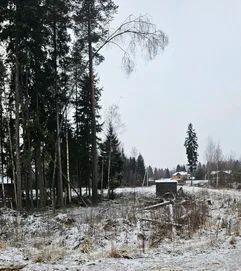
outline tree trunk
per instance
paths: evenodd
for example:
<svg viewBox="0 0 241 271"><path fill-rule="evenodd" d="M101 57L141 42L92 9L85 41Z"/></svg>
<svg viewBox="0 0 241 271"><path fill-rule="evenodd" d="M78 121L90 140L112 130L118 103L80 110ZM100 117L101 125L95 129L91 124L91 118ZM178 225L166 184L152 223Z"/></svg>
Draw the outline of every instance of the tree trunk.
<svg viewBox="0 0 241 271"><path fill-rule="evenodd" d="M108 158L108 180L107 178L108 182L108 197L110 200L110 179L111 165L111 145L110 148Z"/></svg>
<svg viewBox="0 0 241 271"><path fill-rule="evenodd" d="M66 159L67 175L67 180L68 190L67 188L68 194L68 200L70 204L71 202L71 198L72 200L71 193L70 176L70 169L69 152L69 144L68 135L67 118L67 108L66 110Z"/></svg>
<svg viewBox="0 0 241 271"><path fill-rule="evenodd" d="M102 159L101 174L101 199L103 199L103 186L104 172L104 159L102 155Z"/></svg>
<svg viewBox="0 0 241 271"><path fill-rule="evenodd" d="M41 152L42 154L41 149L40 142L37 142L36 145L36 172L38 181L39 191L39 200L40 208L41 208L45 207L46 203L46 193L44 185L43 176L42 161Z"/></svg>
<svg viewBox="0 0 241 271"><path fill-rule="evenodd" d="M220 162L217 161L217 171L216 184L216 188L220 187L219 186L219 164L218 163Z"/></svg>
<svg viewBox="0 0 241 271"><path fill-rule="evenodd" d="M59 177L57 188L58 197L57 195L58 203L59 208L64 206L63 191L62 167L61 148L60 120L59 118L60 116L59 101L59 97L57 81L58 74L57 67L57 43L56 22L56 10L54 10L54 14L53 35L54 55L54 87L56 99L56 123L57 143L57 152L58 172L58 179Z"/></svg>
<svg viewBox="0 0 241 271"><path fill-rule="evenodd" d="M18 202L17 192L16 175L15 164L14 162L13 147L11 133L10 125L10 121L11 117L9 115L9 120L7 120L8 130L9 137L10 153L11 159L12 171L13 179L14 191L16 206L18 206L17 202Z"/></svg>
<svg viewBox="0 0 241 271"><path fill-rule="evenodd" d="M36 191L35 193L36 203L36 207L39 208L39 184L38 180L39 181L37 172L36 171L36 170L35 170L35 191ZM35 169L38 169L36 168L38 168L37 163L37 159L36 148L35 150Z"/></svg>
<svg viewBox="0 0 241 271"><path fill-rule="evenodd" d="M31 161L32 157L31 150L31 142L30 137L29 120L29 102L27 105L27 125L26 129L27 129L26 133L27 139L27 153L28 151L27 160L27 167L28 183L28 187L25 189L27 189L29 193L29 197L30 205L32 209L34 208L33 195L33 175Z"/></svg>
<svg viewBox="0 0 241 271"><path fill-rule="evenodd" d="M26 76L26 80L25 84L26 92L24 93L25 97L22 99L20 99L20 104L22 109L23 121L23 144L24 148L23 155L23 161L22 172L24 177L22 180L22 185L24 186L25 194L26 192L25 203L26 207L33 207L30 198L30 191L32 188L31 171L32 173L31 160L31 151L30 134L29 125L30 127L29 114L29 107L28 80L28 76ZM28 74L27 70L26 73Z"/></svg>
<svg viewBox="0 0 241 271"><path fill-rule="evenodd" d="M1 175L2 191L2 195L3 205L6 206L6 197L5 193L4 178L4 159L3 144L4 140L3 127L3 115L2 98L2 94L1 92L0 102L1 112L0 117L1 133L0 145L1 153Z"/></svg>
<svg viewBox="0 0 241 271"><path fill-rule="evenodd" d="M89 64L89 73L90 83L91 103L91 113L92 117L91 122L91 126L92 146L92 202L95 206L98 202L97 180L97 152L96 131L96 114L95 109L96 105L95 92L94 82L93 65L93 50L92 46L91 27L91 20L90 16L91 2L90 0L89 9L88 32L88 44Z"/></svg>
<svg viewBox="0 0 241 271"><path fill-rule="evenodd" d="M60 133L59 120L58 105L57 108L57 147L58 169L58 175L59 179L58 184L58 205L59 207L63 207L64 206L63 191L63 187L62 170L62 166L61 149L61 144Z"/></svg>
<svg viewBox="0 0 241 271"><path fill-rule="evenodd" d="M15 54L16 59L15 66L16 64L15 79L15 118L16 116L15 125L15 134L16 154L16 165L17 193L17 209L20 210L22 209L22 190L21 171L20 152L20 148L19 129L20 120L19 122L20 101L20 85L19 81L20 71L20 67L18 56L18 47L16 43L16 56Z"/></svg>
<svg viewBox="0 0 241 271"><path fill-rule="evenodd" d="M53 165L53 169L52 182L51 186L52 190L51 188L52 194L52 203L53 213L55 213L55 178L56 172L57 156L57 152L55 151L54 161L52 158L54 164Z"/></svg>

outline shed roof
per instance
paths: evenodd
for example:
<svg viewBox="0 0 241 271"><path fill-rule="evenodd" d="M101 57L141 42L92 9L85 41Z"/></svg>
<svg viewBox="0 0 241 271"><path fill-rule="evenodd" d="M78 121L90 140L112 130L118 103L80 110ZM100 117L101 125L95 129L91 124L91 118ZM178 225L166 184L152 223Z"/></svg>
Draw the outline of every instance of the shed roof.
<svg viewBox="0 0 241 271"><path fill-rule="evenodd" d="M177 183L177 181L176 180L168 179L170 178L166 179L160 179L155 181L155 183L171 183L169 182L173 183Z"/></svg>

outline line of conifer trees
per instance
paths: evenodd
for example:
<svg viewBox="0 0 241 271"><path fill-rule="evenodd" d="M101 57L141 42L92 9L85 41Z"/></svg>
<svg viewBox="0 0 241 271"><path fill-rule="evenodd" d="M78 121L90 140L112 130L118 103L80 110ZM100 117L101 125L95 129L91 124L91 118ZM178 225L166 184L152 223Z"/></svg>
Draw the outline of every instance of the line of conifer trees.
<svg viewBox="0 0 241 271"><path fill-rule="evenodd" d="M119 183L122 177L120 172L127 163L114 131L110 126L105 141L101 143L98 135L102 129L102 124L100 120L100 99L102 90L99 86L99 79L94 67L105 59L100 53L100 49L109 42L114 43L115 39L125 34L129 35L132 50L139 43L148 49L150 59L156 55L159 48L164 49L168 39L161 31L157 31L151 23L141 17L137 20L130 17L114 33L110 34L110 23L118 8L112 0L0 0L0 142L0 175L14 184L14 196L16 205L19 210L24 206L41 208L50 203L54 206L63 207L67 202L71 202L71 189L73 189L81 200L84 186L88 195L92 195L93 205L98 202L97 188L105 187L111 180L116 179ZM124 61L130 71L132 63L129 58L129 54L125 50ZM2 186L2 199L6 201L4 186ZM133 174L137 174L136 169Z"/></svg>

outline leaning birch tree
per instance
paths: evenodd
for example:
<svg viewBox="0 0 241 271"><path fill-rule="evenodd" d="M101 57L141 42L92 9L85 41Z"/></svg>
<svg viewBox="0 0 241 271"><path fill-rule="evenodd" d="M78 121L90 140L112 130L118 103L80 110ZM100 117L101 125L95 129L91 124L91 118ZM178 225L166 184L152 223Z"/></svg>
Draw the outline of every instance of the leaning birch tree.
<svg viewBox="0 0 241 271"><path fill-rule="evenodd" d="M91 128L92 140L92 200L93 204L97 204L97 166L98 160L97 153L96 130L95 94L94 81L94 61L99 57L102 49L108 45L115 45L123 52L122 62L124 70L129 74L132 72L135 66L134 56L139 47L147 59L152 60L168 45L168 39L165 33L157 28L150 20L148 16L140 16L136 17L132 15L127 18L122 24L113 31L110 30L110 22L117 8L112 0L107 0L103 1L97 0L78 0L79 3L82 9L75 17L76 24L82 28L82 33L86 34L86 39L88 47L88 55L87 59L88 63L88 69L89 77L92 82L90 88L92 108L92 124ZM97 33L102 33L98 37ZM86 13L82 13L84 9ZM93 44L97 45L94 48Z"/></svg>

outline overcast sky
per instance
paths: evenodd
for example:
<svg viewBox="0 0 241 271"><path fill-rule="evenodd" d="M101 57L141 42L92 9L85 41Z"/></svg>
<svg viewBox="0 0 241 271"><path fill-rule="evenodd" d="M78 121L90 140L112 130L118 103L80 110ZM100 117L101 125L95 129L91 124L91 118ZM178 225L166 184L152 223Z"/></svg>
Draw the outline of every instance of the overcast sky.
<svg viewBox="0 0 241 271"><path fill-rule="evenodd" d="M169 36L169 46L153 62L147 62L138 57L137 66L133 74L128 77L121 69L121 53L119 49L111 47L106 49L104 53L106 60L98 69L100 78L100 84L104 90L102 100L103 109L114 103L119 105L122 119L126 127L120 138L128 155L129 155L133 146L143 155L147 164L158 167L174 167L178 163L186 163L185 149L183 145L186 134L188 123L192 122L197 133L199 144L199 160L204 162L204 153L209 135L221 144L224 154L234 153L238 159L241 155L241 4L240 0L121 0L115 1L119 6L119 12L112 25L116 25L131 14L147 14L151 16L154 23Z"/></svg>

